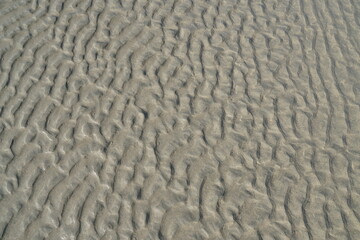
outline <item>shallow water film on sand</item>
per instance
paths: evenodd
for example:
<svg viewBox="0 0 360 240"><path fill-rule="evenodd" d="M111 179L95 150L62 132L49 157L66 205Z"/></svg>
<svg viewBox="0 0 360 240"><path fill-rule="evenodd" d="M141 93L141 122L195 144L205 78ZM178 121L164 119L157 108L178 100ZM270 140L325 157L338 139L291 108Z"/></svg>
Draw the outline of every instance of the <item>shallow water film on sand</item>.
<svg viewBox="0 0 360 240"><path fill-rule="evenodd" d="M7 240L204 240L355 240L360 239L360 0L52 0L0 0L0 239Z"/></svg>

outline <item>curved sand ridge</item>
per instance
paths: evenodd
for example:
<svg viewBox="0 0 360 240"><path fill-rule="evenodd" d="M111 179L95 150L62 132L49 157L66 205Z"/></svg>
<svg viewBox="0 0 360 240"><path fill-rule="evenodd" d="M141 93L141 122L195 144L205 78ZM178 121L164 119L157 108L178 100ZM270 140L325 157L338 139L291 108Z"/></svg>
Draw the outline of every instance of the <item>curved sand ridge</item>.
<svg viewBox="0 0 360 240"><path fill-rule="evenodd" d="M360 234L360 2L356 0L265 0L154 1L138 0L47 0L19 1L1 0L0 8L0 238L4 240L21 239L115 239L128 240L257 239L358 239Z"/></svg>

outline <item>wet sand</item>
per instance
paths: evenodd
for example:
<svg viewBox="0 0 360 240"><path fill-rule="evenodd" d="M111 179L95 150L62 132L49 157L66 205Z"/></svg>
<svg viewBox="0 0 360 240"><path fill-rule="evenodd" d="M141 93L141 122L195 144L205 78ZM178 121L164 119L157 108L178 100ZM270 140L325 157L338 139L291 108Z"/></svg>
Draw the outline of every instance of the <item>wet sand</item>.
<svg viewBox="0 0 360 240"><path fill-rule="evenodd" d="M0 240L34 239L69 240L77 239L128 240L191 240L200 239L217 240L329 239L338 240L360 239L360 0L208 0L168 0L32 0L0 0Z"/></svg>

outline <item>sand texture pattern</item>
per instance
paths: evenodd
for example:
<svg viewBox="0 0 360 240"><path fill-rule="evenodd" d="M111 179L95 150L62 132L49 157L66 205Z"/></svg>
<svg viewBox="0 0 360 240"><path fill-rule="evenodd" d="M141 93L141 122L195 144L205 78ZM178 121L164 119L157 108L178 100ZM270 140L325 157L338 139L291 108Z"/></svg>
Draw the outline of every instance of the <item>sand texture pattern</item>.
<svg viewBox="0 0 360 240"><path fill-rule="evenodd" d="M360 240L360 0L0 0L0 239L5 240L215 240Z"/></svg>

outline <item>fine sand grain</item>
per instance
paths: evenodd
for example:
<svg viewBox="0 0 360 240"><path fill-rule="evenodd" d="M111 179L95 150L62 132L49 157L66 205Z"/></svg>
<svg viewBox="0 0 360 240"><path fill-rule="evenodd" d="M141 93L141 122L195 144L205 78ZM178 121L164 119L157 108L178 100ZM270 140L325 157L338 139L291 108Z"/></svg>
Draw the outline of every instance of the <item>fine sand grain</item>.
<svg viewBox="0 0 360 240"><path fill-rule="evenodd" d="M285 239L308 240L360 240L360 0L0 0L0 239L5 240L116 240L281 240Z"/></svg>

